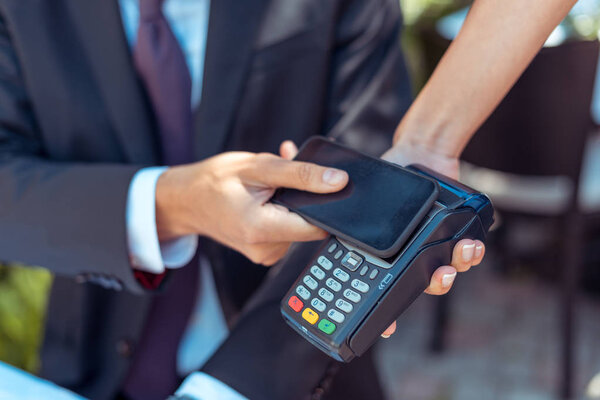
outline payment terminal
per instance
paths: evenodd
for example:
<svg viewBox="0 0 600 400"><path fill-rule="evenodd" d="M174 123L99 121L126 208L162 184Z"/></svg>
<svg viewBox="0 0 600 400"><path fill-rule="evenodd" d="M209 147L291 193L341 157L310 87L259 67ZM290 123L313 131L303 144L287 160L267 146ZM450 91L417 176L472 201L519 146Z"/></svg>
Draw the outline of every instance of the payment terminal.
<svg viewBox="0 0 600 400"><path fill-rule="evenodd" d="M271 201L285 206L332 234L322 245L281 302L281 313L290 326L317 347L335 359L346 362L362 354L378 339L380 335L428 286L433 272L438 266L450 264L454 245L463 238L483 240L493 221L493 208L487 196L456 181L421 166L413 165L405 168L373 158L323 138L311 138L301 149L296 159L343 169L349 173L350 181L346 189L334 194L315 194L289 189L279 190Z"/></svg>

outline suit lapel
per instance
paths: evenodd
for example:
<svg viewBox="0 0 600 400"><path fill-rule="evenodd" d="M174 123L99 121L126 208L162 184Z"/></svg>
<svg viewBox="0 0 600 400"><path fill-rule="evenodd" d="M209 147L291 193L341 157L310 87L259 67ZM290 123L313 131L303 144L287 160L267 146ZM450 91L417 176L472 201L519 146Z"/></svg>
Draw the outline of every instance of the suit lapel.
<svg viewBox="0 0 600 400"><path fill-rule="evenodd" d="M201 104L195 116L195 154L200 160L222 151L228 132L231 128L234 111L238 103L250 59L255 38L268 0L211 0L209 24Z"/></svg>
<svg viewBox="0 0 600 400"><path fill-rule="evenodd" d="M124 33L117 0L67 0L71 14L75 23L105 104L129 161L138 164L152 164L157 162L157 149L153 130L152 115L146 99L136 75Z"/></svg>

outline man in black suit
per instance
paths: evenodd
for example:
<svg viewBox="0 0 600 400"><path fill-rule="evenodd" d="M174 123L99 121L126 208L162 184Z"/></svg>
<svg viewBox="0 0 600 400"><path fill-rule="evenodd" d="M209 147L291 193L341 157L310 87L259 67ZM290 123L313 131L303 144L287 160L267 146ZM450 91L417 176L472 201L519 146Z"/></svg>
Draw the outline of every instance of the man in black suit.
<svg viewBox="0 0 600 400"><path fill-rule="evenodd" d="M276 152L283 138L300 143L312 134L326 134L377 156L390 145L392 132L410 103L410 89L398 42L401 21L396 0L250 0L239 2L220 0L211 1L201 93L202 100L189 116L173 105L190 97L190 84L167 74L178 66L162 64L156 46L175 43L162 15L143 10L151 0L140 0L141 19L137 42L129 45L122 26L124 12L115 1L44 0L1 0L0 7L0 259L44 266L57 274L50 299L42 357L42 376L92 398L160 398L173 388L177 348L193 305L198 271L198 257L208 258L226 316L231 322L263 276L245 256L258 263L273 264L284 255L292 242L321 239L324 233L290 213L264 203L276 187L286 185L314 191L338 191L345 183L345 175L263 154L239 153L231 151ZM249 305L223 349L205 366L205 371L251 397L270 399L301 397L321 385L337 387L348 396L362 399L368 387L370 399L381 397L368 356L329 382L329 360L284 326L274 305L304 262L303 256L313 247L293 251L282 273L269 280ZM136 259L128 223L132 181L145 166L180 165L166 170L155 182L156 234L162 243L186 236L202 237L191 266L167 273L140 267L145 262ZM153 36L139 36L147 22L155 32L165 32L165 42L151 43ZM296 374L282 371L283 362L293 362ZM256 308L266 304L269 311L257 318ZM264 343L270 332L276 333L276 343ZM276 372L272 385L260 380ZM171 83L161 88L160 76ZM345 374L352 378L336 385ZM185 130L190 136L175 137Z"/></svg>

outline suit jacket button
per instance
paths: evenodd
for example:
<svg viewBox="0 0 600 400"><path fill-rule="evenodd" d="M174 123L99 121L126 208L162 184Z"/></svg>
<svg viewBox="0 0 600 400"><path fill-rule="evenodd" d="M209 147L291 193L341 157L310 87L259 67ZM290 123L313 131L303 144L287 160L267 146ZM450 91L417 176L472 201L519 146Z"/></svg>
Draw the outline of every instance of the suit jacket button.
<svg viewBox="0 0 600 400"><path fill-rule="evenodd" d="M129 358L132 356L133 352L133 343L131 340L127 339L120 339L116 344L116 350L118 355L125 358Z"/></svg>
<svg viewBox="0 0 600 400"><path fill-rule="evenodd" d="M311 395L311 400L321 400L325 392L324 388L318 387L315 389L314 389Z"/></svg>

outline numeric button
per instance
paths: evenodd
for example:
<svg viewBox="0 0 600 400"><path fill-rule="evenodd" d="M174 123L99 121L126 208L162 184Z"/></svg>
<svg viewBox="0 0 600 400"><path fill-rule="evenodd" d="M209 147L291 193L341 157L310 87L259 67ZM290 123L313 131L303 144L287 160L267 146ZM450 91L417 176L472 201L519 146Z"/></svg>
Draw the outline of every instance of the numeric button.
<svg viewBox="0 0 600 400"><path fill-rule="evenodd" d="M313 265L310 270L311 272L317 279L322 280L325 276L325 272L317 266L315 265Z"/></svg>
<svg viewBox="0 0 600 400"><path fill-rule="evenodd" d="M350 289L346 289L343 294L346 298L355 303L356 303L360 302L361 298L361 295Z"/></svg>
<svg viewBox="0 0 600 400"><path fill-rule="evenodd" d="M333 275L341 281L343 282L347 282L349 280L350 276L344 271L339 268L337 268L333 271Z"/></svg>
<svg viewBox="0 0 600 400"><path fill-rule="evenodd" d="M335 280L331 278L328 278L326 282L326 285L331 289L336 292L338 292L340 289L341 291L342 286L340 283Z"/></svg>
<svg viewBox="0 0 600 400"><path fill-rule="evenodd" d="M308 300L310 297L310 293L303 285L299 285L296 290L296 292L299 296L305 300Z"/></svg>
<svg viewBox="0 0 600 400"><path fill-rule="evenodd" d="M320 300L316 298L312 298L314 299L311 302L311 306L315 308L317 311L322 312L325 310L326 306L327 305Z"/></svg>
<svg viewBox="0 0 600 400"><path fill-rule="evenodd" d="M355 279L351 282L351 286L359 291L363 293L367 293L370 288L370 287L368 284L357 279Z"/></svg>
<svg viewBox="0 0 600 400"><path fill-rule="evenodd" d="M333 300L334 296L330 291L324 288L321 288L318 293L320 297L322 297L325 301L329 302Z"/></svg>
<svg viewBox="0 0 600 400"><path fill-rule="evenodd" d="M318 284L316 280L311 277L311 276L308 275L304 277L303 281L310 289L314 290L317 288Z"/></svg>
<svg viewBox="0 0 600 400"><path fill-rule="evenodd" d="M320 256L317 261L319 265L325 269L325 270L329 270L332 268L333 264L331 261L324 256Z"/></svg>
<svg viewBox="0 0 600 400"><path fill-rule="evenodd" d="M347 313L350 313L353 309L353 305L348 302L342 299L338 299L335 304L337 308Z"/></svg>
<svg viewBox="0 0 600 400"><path fill-rule="evenodd" d="M341 313L338 311L334 309L330 309L327 314L327 316L331 319L336 322L341 323L345 320L345 316Z"/></svg>

